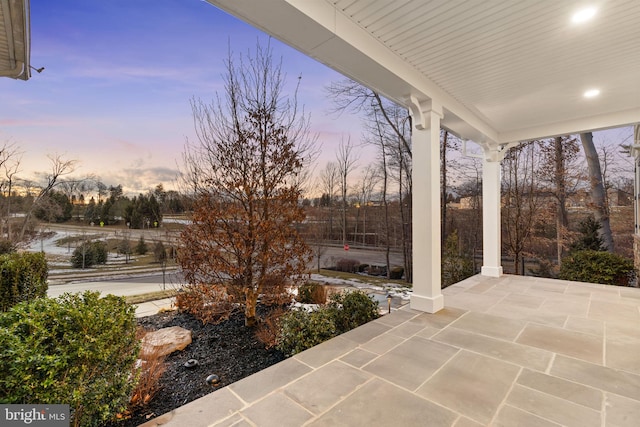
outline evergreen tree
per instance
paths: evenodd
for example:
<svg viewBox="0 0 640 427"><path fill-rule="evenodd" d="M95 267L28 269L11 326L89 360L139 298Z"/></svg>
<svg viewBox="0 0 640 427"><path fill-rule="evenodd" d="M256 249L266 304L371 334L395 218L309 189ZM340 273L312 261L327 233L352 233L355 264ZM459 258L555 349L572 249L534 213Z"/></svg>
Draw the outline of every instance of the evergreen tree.
<svg viewBox="0 0 640 427"><path fill-rule="evenodd" d="M141 236L135 248L135 250L136 254L140 255L144 255L148 252L148 248L146 244L145 240L143 236Z"/></svg>
<svg viewBox="0 0 640 427"><path fill-rule="evenodd" d="M600 233L600 223L590 216L579 223L578 229L581 234L570 246L570 251L573 252L584 250L602 251L606 251L606 247L603 239Z"/></svg>

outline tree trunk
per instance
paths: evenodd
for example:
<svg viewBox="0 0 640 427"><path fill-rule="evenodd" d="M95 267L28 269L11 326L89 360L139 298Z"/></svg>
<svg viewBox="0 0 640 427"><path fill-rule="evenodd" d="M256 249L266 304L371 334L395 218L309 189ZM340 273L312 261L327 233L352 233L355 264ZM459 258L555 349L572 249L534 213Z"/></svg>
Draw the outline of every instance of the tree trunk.
<svg viewBox="0 0 640 427"><path fill-rule="evenodd" d="M555 171L556 194L557 202L556 223L557 245L557 257L558 265L561 264L563 253L563 238L564 232L568 227L568 218L566 208L566 171L565 158L562 143L562 137L556 137L554 140L555 164L556 164Z"/></svg>
<svg viewBox="0 0 640 427"><path fill-rule="evenodd" d="M383 144L382 147L382 164L383 180L382 195L384 210L385 236L385 255L387 271L387 279L391 278L390 277L390 235L389 212L389 207L387 199L388 175L386 159L386 154L385 149Z"/></svg>
<svg viewBox="0 0 640 427"><path fill-rule="evenodd" d="M246 289L245 302L245 327L252 327L257 325L256 311L258 293L250 289Z"/></svg>
<svg viewBox="0 0 640 427"><path fill-rule="evenodd" d="M606 196L598 154L593 141L593 136L591 132L579 134L587 162L590 181L593 209L595 220L600 223L600 233L607 251L612 252L614 247L609 218L609 211L606 202Z"/></svg>
<svg viewBox="0 0 640 427"><path fill-rule="evenodd" d="M441 214L441 251L444 250L446 238L446 230L447 208L447 154L448 132L444 130L444 133L441 148Z"/></svg>

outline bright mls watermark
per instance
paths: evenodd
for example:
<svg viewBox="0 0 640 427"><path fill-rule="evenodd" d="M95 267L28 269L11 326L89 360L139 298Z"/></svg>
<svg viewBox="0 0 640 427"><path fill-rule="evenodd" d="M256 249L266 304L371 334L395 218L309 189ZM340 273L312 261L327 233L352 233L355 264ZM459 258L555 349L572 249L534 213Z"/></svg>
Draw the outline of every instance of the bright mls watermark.
<svg viewBox="0 0 640 427"><path fill-rule="evenodd" d="M24 404L0 404L0 426L14 426L29 425L41 427L69 427L70 411L69 405L58 404L46 405L39 404L35 405Z"/></svg>

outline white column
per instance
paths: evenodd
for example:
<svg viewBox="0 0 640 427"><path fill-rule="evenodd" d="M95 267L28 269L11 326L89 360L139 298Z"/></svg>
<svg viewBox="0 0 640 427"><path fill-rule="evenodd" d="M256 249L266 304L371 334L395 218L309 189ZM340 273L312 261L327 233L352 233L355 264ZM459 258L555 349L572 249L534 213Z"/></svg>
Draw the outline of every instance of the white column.
<svg viewBox="0 0 640 427"><path fill-rule="evenodd" d="M412 98L412 117L414 126L412 136L412 171L413 193L412 210L413 244L413 292L410 302L410 308L430 313L434 313L444 308L444 300L441 290L440 203L440 121L442 117L442 107L433 103L421 103Z"/></svg>
<svg viewBox="0 0 640 427"><path fill-rule="evenodd" d="M502 276L503 270L501 264L501 228L500 195L501 183L500 176L502 156L497 152L489 153L485 151L483 163L482 201L483 223L483 265L480 273L485 276L498 277Z"/></svg>

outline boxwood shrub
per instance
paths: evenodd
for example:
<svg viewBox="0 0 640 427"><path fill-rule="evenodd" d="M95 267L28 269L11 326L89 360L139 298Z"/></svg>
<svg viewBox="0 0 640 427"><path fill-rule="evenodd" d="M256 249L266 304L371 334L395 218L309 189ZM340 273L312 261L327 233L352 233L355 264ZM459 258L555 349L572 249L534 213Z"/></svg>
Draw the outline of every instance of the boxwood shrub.
<svg viewBox="0 0 640 427"><path fill-rule="evenodd" d="M280 334L277 340L277 348L287 356L291 356L321 343L337 335L337 330L335 324L333 313L325 308L310 312L302 311L292 311L282 316L280 320Z"/></svg>
<svg viewBox="0 0 640 427"><path fill-rule="evenodd" d="M613 253L601 251L587 250L571 252L569 255L562 260L562 264L560 270L560 279L623 286L630 286L636 277L636 273L632 261Z"/></svg>
<svg viewBox="0 0 640 427"><path fill-rule="evenodd" d="M329 304L321 307L317 310L309 312L303 311L292 311L282 316L280 320L280 333L278 339L277 348L288 356L293 355L312 347L338 335L370 321L378 317L378 303L362 291L356 291L340 293L331 295Z"/></svg>
<svg viewBox="0 0 640 427"><path fill-rule="evenodd" d="M111 419L119 412L125 409L135 382L134 368L139 350L139 343L136 337L135 309L122 298L111 295L101 298L98 293L88 291L83 294L65 294L56 299L39 298L29 302L18 304L8 311L0 314L0 402L5 403L55 404L69 404L71 409L71 426L98 426Z"/></svg>
<svg viewBox="0 0 640 427"><path fill-rule="evenodd" d="M330 295L329 309L332 310L338 332L343 333L355 328L377 318L379 315L377 301L373 300L368 294L359 290L354 291L337 293Z"/></svg>
<svg viewBox="0 0 640 427"><path fill-rule="evenodd" d="M0 255L0 311L4 312L16 304L20 302L33 300L34 298L45 297L48 289L47 281L48 273L48 266L43 253L10 253Z"/></svg>

